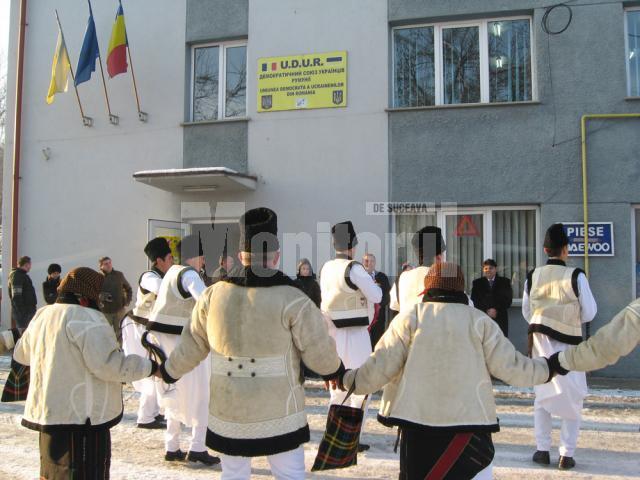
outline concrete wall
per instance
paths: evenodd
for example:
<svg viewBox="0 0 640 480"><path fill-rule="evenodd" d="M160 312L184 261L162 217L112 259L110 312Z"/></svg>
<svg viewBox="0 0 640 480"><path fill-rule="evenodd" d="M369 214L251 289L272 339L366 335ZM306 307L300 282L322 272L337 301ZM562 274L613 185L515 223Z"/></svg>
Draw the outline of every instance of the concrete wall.
<svg viewBox="0 0 640 480"><path fill-rule="evenodd" d="M142 107L149 115L148 124L138 121L130 74L107 79L112 111L120 117L120 126L109 125L99 72L94 73L90 81L78 87L86 114L94 118L93 128L83 127L72 85L67 93L57 94L52 106L45 103L57 33L56 21L51 8L47 9L35 2L29 2L25 58L20 206L19 255L30 255L33 259L32 278L41 300L41 285L50 262L61 263L64 272L81 265L97 268L97 257L110 254L116 269L122 270L130 281L135 281L146 264L142 249L147 239L147 218L179 220L179 203L173 196L135 182L131 174L137 170L182 167L182 130L184 78L180 67L184 60L185 33L181 19L185 17L185 6L182 2L144 0L127 5L125 15ZM69 0L61 0L56 6L59 11L72 63L75 69L88 16L88 9ZM4 250L3 287L10 269L11 233L11 189L14 125L11 113L7 131L7 153L4 163ZM105 60L116 4L95 2L93 6L99 42ZM9 69L9 92L14 92L18 25L18 1L14 0L12 6ZM5 289L2 317L3 326L9 325L8 296ZM166 13L153 16L153 22L148 21L151 10ZM46 161L41 151L49 148L50 158ZM15 98L9 97L9 107L13 113Z"/></svg>
<svg viewBox="0 0 640 480"><path fill-rule="evenodd" d="M245 38L248 33L248 8L249 0L186 0L186 43L226 40L237 38Z"/></svg>
<svg viewBox="0 0 640 480"><path fill-rule="evenodd" d="M221 166L233 169L241 173L247 173L248 139L248 129L246 121L215 121L190 124L184 126L183 161L184 168L201 167L217 167Z"/></svg>
<svg viewBox="0 0 640 480"><path fill-rule="evenodd" d="M192 80L191 64L192 62L190 44L233 40L248 37L248 0L188 0L186 8L186 40L187 44L186 53L185 85L189 87L185 89L185 121L190 121L191 84ZM195 167L222 166L247 174L247 149L248 143L246 122L211 121L185 125L183 144L184 168Z"/></svg>
<svg viewBox="0 0 640 480"><path fill-rule="evenodd" d="M493 105L459 108L439 107L409 111L392 111L389 115L389 126L391 199L395 201L450 201L465 205L531 204L541 206L540 224L543 231L553 221L582 221L582 187L580 137L580 119L583 114L638 112L640 103L627 100L623 3L573 7L573 21L565 33L547 38L541 27L543 1L485 1L481 2L389 0L389 21L394 24L467 17L485 18L529 11L533 13L534 65L539 104ZM600 309L591 332L611 319L613 315L633 298L631 205L640 202L640 151L639 120L608 120L589 122L588 147L588 184L591 221L614 221L616 257L591 259L591 284ZM605 371L607 375L640 377L640 354L636 353ZM512 337L524 348L522 318L517 308L511 311ZM572 257L570 263L580 267L581 262ZM594 41L593 33L598 31L598 40Z"/></svg>
<svg viewBox="0 0 640 480"><path fill-rule="evenodd" d="M249 124L249 172L259 176L261 182L256 193L248 198L249 206L268 205L278 211L281 231L290 233L307 232L314 234L318 228L317 222L334 223L351 218L359 232L371 232L383 239L388 219L384 217L369 217L365 215L365 202L387 199L387 116L384 112L387 102L388 29L387 20L387 5L385 0L334 0L319 2L252 0L249 5L249 45L248 112L251 117ZM346 108L264 113L256 113L256 83L258 58L327 52L345 49L348 53L348 95ZM288 255L284 262L284 268L293 274L295 255ZM327 258L322 253L319 260L312 258L315 267Z"/></svg>

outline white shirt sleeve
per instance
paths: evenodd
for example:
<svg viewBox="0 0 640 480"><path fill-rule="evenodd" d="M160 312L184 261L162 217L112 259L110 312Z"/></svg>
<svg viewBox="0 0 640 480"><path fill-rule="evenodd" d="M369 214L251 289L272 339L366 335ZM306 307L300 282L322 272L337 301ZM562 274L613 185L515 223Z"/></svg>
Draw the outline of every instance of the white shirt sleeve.
<svg viewBox="0 0 640 480"><path fill-rule="evenodd" d="M394 311L398 312L400 311L400 307L397 296L398 298L397 289L398 281L396 281L393 285L390 292L390 301L389 308Z"/></svg>
<svg viewBox="0 0 640 480"><path fill-rule="evenodd" d="M577 279L579 295L579 301L581 308L581 319L582 323L587 323L592 321L597 312L597 306L585 274L580 273Z"/></svg>
<svg viewBox="0 0 640 480"><path fill-rule="evenodd" d="M157 295L159 291L162 280L158 274L150 272L146 272L142 277L140 283L140 287L144 289Z"/></svg>
<svg viewBox="0 0 640 480"><path fill-rule="evenodd" d="M354 264L350 271L350 279L359 289L362 292L369 302L374 303L380 303L382 299L382 289L374 281L366 271L363 266L359 264Z"/></svg>
<svg viewBox="0 0 640 480"><path fill-rule="evenodd" d="M198 273L192 270L189 270L182 275L182 285L183 289L189 292L195 300L198 300L203 291L207 288L204 283L198 274Z"/></svg>
<svg viewBox="0 0 640 480"><path fill-rule="evenodd" d="M525 280L524 287L522 302L522 313L526 321L529 322L531 316L530 305L528 290L528 280Z"/></svg>

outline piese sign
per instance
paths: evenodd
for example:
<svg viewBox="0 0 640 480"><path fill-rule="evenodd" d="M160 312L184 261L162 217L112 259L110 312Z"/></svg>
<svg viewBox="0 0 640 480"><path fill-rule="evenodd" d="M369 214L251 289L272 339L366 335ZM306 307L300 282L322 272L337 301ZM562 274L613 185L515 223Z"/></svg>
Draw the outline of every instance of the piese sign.
<svg viewBox="0 0 640 480"><path fill-rule="evenodd" d="M613 222L590 222L587 229L588 239L588 254L590 257L595 256L614 256L614 243ZM569 256L584 256L584 222L563 222L564 229L569 239Z"/></svg>

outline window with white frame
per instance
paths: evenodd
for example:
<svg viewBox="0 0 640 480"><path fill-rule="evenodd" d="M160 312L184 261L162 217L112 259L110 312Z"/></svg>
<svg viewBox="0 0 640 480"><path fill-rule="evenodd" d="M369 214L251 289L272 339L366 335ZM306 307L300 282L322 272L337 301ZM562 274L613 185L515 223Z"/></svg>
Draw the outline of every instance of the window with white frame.
<svg viewBox="0 0 640 480"><path fill-rule="evenodd" d="M482 276L482 262L487 258L493 258L498 263L498 274L508 278L512 284L514 298L521 298L527 272L536 266L538 238L537 211L535 207L495 207L497 208L441 210L427 214L399 214L395 216L396 238L396 257L398 266L407 262L417 267L417 257L411 246L411 239L416 231L428 225L437 225L442 229L446 247L445 257L447 261L459 264L464 272L467 291L470 295L473 280Z"/></svg>
<svg viewBox="0 0 640 480"><path fill-rule="evenodd" d="M246 116L246 90L247 72L246 43L235 43L197 45L192 48L192 87L191 120L195 122L215 120Z"/></svg>
<svg viewBox="0 0 640 480"><path fill-rule="evenodd" d="M447 23L393 28L393 106L398 108L471 103L489 103L531 101L533 97L531 18L496 19L457 23Z"/></svg>
<svg viewBox="0 0 640 480"><path fill-rule="evenodd" d="M640 96L640 8L636 9L630 9L626 11L626 20L625 24L626 40L626 47L628 86L628 96Z"/></svg>

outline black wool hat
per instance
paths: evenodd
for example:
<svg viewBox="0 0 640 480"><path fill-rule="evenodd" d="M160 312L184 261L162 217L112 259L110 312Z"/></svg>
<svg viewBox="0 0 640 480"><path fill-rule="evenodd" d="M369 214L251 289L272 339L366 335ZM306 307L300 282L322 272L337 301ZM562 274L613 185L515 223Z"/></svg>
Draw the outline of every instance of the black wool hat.
<svg viewBox="0 0 640 480"><path fill-rule="evenodd" d="M555 223L548 228L546 232L543 246L544 248L553 249L561 248L569 244L569 240L566 234L562 223Z"/></svg>
<svg viewBox="0 0 640 480"><path fill-rule="evenodd" d="M424 227L414 234L411 243L418 256L422 259L429 261L434 257L441 254L447 249L440 228L435 226L428 226Z"/></svg>
<svg viewBox="0 0 640 480"><path fill-rule="evenodd" d="M279 250L279 243L277 235L277 214L272 210L265 207L260 207L248 211L239 219L240 233L239 247L240 251L258 253L263 252L275 252Z"/></svg>
<svg viewBox="0 0 640 480"><path fill-rule="evenodd" d="M351 221L345 221L335 224L332 228L331 232L332 232L334 246L335 250L340 251L348 250L354 247L358 244L357 236L353 225Z"/></svg>
<svg viewBox="0 0 640 480"><path fill-rule="evenodd" d="M148 258L151 262L155 262L157 258L164 258L167 254L172 253L168 241L163 237L156 237L147 243L144 248L144 252Z"/></svg>
<svg viewBox="0 0 640 480"><path fill-rule="evenodd" d="M188 259L202 256L204 255L200 235L198 233L186 236L178 243L177 249L180 253L182 262Z"/></svg>

